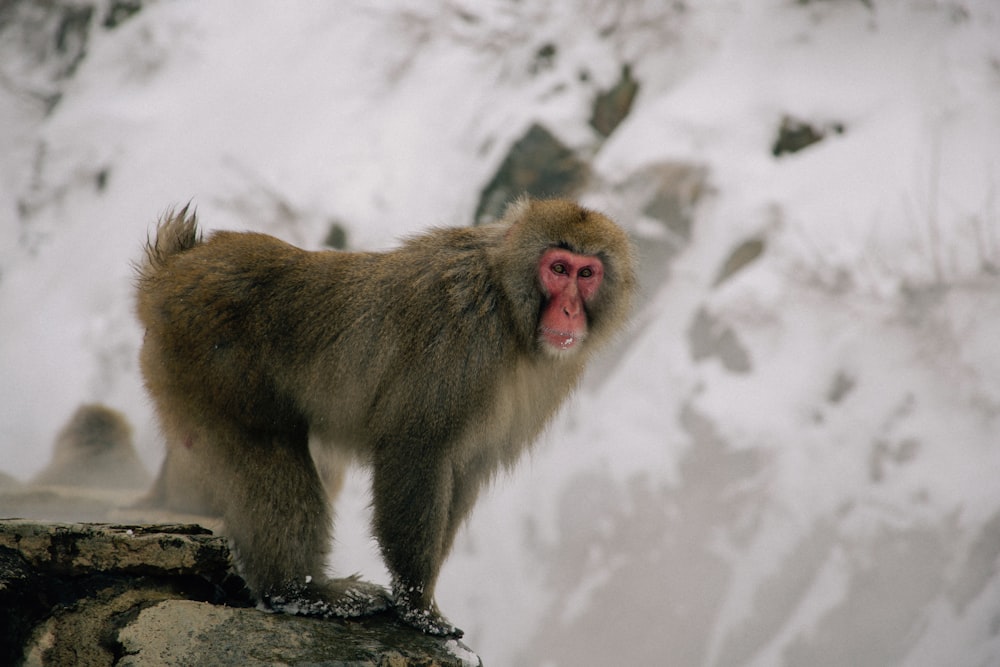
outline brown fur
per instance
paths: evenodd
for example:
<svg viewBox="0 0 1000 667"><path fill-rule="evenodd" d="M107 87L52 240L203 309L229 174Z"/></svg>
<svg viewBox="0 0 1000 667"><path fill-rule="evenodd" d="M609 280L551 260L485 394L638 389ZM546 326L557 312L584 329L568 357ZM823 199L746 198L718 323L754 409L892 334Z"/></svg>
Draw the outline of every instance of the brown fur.
<svg viewBox="0 0 1000 667"><path fill-rule="evenodd" d="M393 579L393 603L402 618L428 632L461 634L438 613L432 594L439 569L480 489L499 467L512 464L548 421L577 382L590 353L624 323L635 285L632 251L625 233L606 217L570 202L522 200L512 205L502 222L477 228L437 229L386 253L306 252L263 234L218 232L203 242L187 209L165 217L138 273L138 315L146 330L140 363L168 440L168 457L153 492L153 500L171 509L221 513L250 587L272 606L307 613L348 615L373 611L386 604L379 588L356 580L326 580L322 575L330 537L331 512L308 445L309 436L355 454L373 467L374 529ZM555 245L602 258L605 280L587 307L589 338L575 354L545 354L537 339L538 318L544 299L537 282L540 253Z"/></svg>

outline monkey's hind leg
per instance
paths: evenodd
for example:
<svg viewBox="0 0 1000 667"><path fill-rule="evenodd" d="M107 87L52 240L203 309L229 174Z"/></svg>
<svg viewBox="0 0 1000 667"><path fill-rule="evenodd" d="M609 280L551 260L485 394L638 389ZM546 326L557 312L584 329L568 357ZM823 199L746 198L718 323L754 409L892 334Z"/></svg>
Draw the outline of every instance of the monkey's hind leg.
<svg viewBox="0 0 1000 667"><path fill-rule="evenodd" d="M222 460L214 461L225 492L218 496L226 533L233 543L242 574L260 602L276 611L302 615L351 617L370 614L388 608L388 595L384 588L355 578L333 579L324 575L330 542L332 517L325 491L309 452L305 434L261 434L235 428L214 441Z"/></svg>

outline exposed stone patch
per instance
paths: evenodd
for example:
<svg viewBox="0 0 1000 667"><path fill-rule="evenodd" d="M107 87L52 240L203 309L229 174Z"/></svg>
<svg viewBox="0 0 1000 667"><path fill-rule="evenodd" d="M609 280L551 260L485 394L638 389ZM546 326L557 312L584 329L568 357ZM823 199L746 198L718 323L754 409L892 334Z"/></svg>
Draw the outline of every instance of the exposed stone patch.
<svg viewBox="0 0 1000 667"><path fill-rule="evenodd" d="M824 126L817 126L789 116L783 116L777 135L771 151L773 156L778 157L787 153L794 153L821 141L831 132L842 135L846 128L840 123L831 123Z"/></svg>
<svg viewBox="0 0 1000 667"><path fill-rule="evenodd" d="M602 137L608 137L628 115L639 89L639 82L633 78L630 65L625 63L622 67L620 78L612 88L597 95L594 104L590 124Z"/></svg>
<svg viewBox="0 0 1000 667"><path fill-rule="evenodd" d="M688 337L692 358L697 361L716 357L727 371L739 374L749 373L752 369L750 353L739 339L733 329L715 317L704 306L697 311L688 331Z"/></svg>
<svg viewBox="0 0 1000 667"><path fill-rule="evenodd" d="M762 238L751 238L743 241L734 247L723 263L713 283L713 287L718 286L760 258L766 249L766 241Z"/></svg>
<svg viewBox="0 0 1000 667"><path fill-rule="evenodd" d="M514 143L495 175L483 190L475 215L475 220L477 224L499 219L508 203L523 194L541 198L572 197L582 189L589 174L589 166L542 125L533 124L523 137Z"/></svg>

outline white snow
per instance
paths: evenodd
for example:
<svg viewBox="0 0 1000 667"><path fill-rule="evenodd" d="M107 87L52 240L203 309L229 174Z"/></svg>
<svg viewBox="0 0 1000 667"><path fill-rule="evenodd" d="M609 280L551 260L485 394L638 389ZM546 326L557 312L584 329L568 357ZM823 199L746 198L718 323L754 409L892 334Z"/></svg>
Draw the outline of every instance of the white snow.
<svg viewBox="0 0 1000 667"><path fill-rule="evenodd" d="M617 185L657 161L706 165L711 189L695 210L692 241L651 285L633 327L550 427L527 460L483 497L438 582L438 603L486 664L881 665L1000 664L1000 440L1000 7L993 0L832 2L717 0L696 3L416 2L277 3L234 1L151 3L112 31L93 25L86 57L70 80L53 83L24 48L0 47L0 470L27 480L47 463L55 433L80 402L105 401L133 419L143 459L154 469L162 451L135 362L141 334L132 314L131 266L156 218L171 206L194 202L205 227L263 230L312 249L319 247L334 219L344 224L352 248L379 249L430 225L469 223L482 189L514 141L536 120L592 158L600 182ZM353 475L339 512L334 570L389 583L367 535L365 475ZM642 86L631 114L602 146L587 125L593 96L614 82L627 61ZM702 310L731 331L750 360L750 372L729 371L716 357L693 361L688 336L695 314ZM774 158L770 147L785 115L825 128L844 126L804 151ZM641 239L662 239L662 228L633 214L645 203L594 190L584 199L633 215L621 221ZM712 285L728 252L750 236L766 239L762 257L718 286ZM31 92L62 85L63 97L48 115ZM535 62L540 47L557 46L551 64Z"/></svg>

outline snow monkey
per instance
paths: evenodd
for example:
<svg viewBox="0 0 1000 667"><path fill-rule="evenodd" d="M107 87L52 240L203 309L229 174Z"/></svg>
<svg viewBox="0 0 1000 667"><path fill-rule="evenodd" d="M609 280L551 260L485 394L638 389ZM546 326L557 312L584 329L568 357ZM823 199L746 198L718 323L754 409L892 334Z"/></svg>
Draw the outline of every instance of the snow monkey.
<svg viewBox="0 0 1000 667"><path fill-rule="evenodd" d="M243 577L260 601L274 610L322 616L357 616L392 606L403 621L433 635L462 635L438 610L434 597L435 582L458 529L482 488L500 468L512 466L580 379L587 358L624 324L636 284L633 252L627 234L606 216L568 201L520 199L511 205L502 220L477 228L440 228L412 238L390 252L305 251L260 233L216 232L203 241L187 208L163 217L138 269L137 313L145 329L140 364L168 443L168 457L149 499L151 504L182 511L203 510L221 516ZM331 537L332 512L309 448L310 438L353 454L372 468L373 530L392 578L391 593L356 578L334 579L322 575Z"/></svg>

